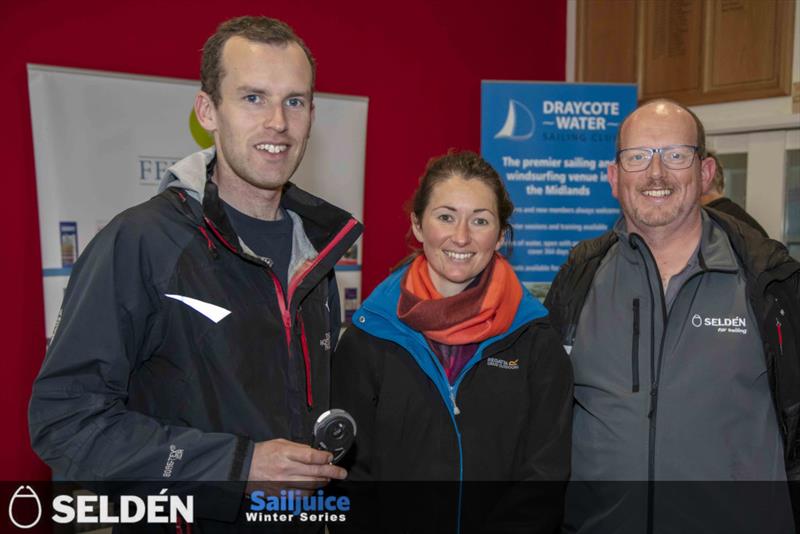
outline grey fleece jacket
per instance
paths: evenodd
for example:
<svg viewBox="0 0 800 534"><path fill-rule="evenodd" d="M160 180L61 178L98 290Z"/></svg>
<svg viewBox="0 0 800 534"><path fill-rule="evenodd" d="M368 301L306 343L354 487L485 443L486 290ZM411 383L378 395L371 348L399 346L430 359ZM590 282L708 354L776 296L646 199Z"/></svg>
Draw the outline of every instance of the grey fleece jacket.
<svg viewBox="0 0 800 534"><path fill-rule="evenodd" d="M598 269L580 315L571 354L575 375L575 402L572 455L572 481L591 481L595 491L608 489L595 481L785 481L782 441L771 397L761 339L746 295L745 279L726 234L703 212L701 242L696 257L664 289L652 255L640 235L628 235L623 219L614 228L620 239L609 249ZM675 502L675 496L658 500L657 493L648 500L638 491L623 491L600 506L602 500L584 493L580 484L571 484L565 520L569 530L606 532L609 525L627 525L631 532L645 532L648 515L663 518ZM783 490L763 504L776 523L774 532L780 532L789 511L788 498ZM707 526L717 528L718 517ZM739 510L746 516L747 502ZM595 506L586 506L591 498Z"/></svg>

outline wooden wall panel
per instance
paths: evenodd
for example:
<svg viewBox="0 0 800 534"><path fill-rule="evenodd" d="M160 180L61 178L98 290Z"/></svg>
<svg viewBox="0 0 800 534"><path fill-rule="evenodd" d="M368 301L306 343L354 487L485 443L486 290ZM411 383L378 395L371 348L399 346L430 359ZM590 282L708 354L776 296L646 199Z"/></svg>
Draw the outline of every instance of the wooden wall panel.
<svg viewBox="0 0 800 534"><path fill-rule="evenodd" d="M710 48L711 61L709 65L710 83L711 88L721 88L727 85L746 83L761 83L773 80L777 71L776 67L779 61L779 48L777 44L777 5L775 1L729 0L716 0L712 5Z"/></svg>
<svg viewBox="0 0 800 534"><path fill-rule="evenodd" d="M636 0L618 0L611 2L600 0L589 0L578 3L577 28L576 81L632 83L637 82L636 56L637 40L636 23Z"/></svg>
<svg viewBox="0 0 800 534"><path fill-rule="evenodd" d="M791 94L791 78L795 0L578 0L575 80L591 82L638 82L641 100L663 97L673 98L687 105L703 104L787 95Z"/></svg>
<svg viewBox="0 0 800 534"><path fill-rule="evenodd" d="M668 1L645 2L643 11L644 43L640 95L644 99L681 93L694 93L702 91L703 35L703 0L672 0Z"/></svg>

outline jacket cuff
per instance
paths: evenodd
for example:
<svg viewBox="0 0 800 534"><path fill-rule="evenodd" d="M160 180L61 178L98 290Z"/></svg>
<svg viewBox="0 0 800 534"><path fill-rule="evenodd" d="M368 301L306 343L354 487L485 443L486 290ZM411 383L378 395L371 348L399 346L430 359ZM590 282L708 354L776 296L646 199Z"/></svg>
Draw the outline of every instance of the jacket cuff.
<svg viewBox="0 0 800 534"><path fill-rule="evenodd" d="M247 481L248 479L254 448L254 443L251 441L242 437L237 437L237 442L235 446L233 459L228 477L229 481Z"/></svg>

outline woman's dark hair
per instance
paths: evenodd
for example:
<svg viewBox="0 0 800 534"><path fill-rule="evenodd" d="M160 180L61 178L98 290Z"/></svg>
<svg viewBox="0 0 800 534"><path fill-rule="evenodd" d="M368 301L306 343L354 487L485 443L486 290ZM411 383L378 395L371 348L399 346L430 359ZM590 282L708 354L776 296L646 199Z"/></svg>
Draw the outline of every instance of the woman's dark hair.
<svg viewBox="0 0 800 534"><path fill-rule="evenodd" d="M494 194L496 202L501 236L505 238L502 248L506 256L510 255L513 238L513 229L509 221L514 209L512 202L500 176L494 168L478 154L470 151L460 151L450 150L447 154L433 158L429 161L416 189L408 205L408 211L416 216L417 221L421 221L428 205L433 191L438 184L456 176L460 177L466 180L479 180L489 187ZM415 252L399 264L402 265L420 253L415 247ZM409 230L409 243L413 242L411 233Z"/></svg>

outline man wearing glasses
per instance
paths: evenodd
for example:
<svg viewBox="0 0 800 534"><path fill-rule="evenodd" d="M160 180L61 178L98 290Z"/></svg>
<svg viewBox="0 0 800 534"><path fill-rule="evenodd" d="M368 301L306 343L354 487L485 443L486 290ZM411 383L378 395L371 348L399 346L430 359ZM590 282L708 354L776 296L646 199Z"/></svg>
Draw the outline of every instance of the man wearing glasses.
<svg viewBox="0 0 800 534"><path fill-rule="evenodd" d="M575 391L571 482L568 492L564 530L574 532L794 532L787 481L800 479L798 423L800 407L800 264L790 258L784 247L729 216L701 209L700 197L710 187L716 163L706 156L704 128L695 115L675 102L660 100L641 105L621 125L617 139L617 158L607 171L613 195L619 200L624 215L611 231L596 239L578 244L560 271L545 301L574 365Z"/></svg>

